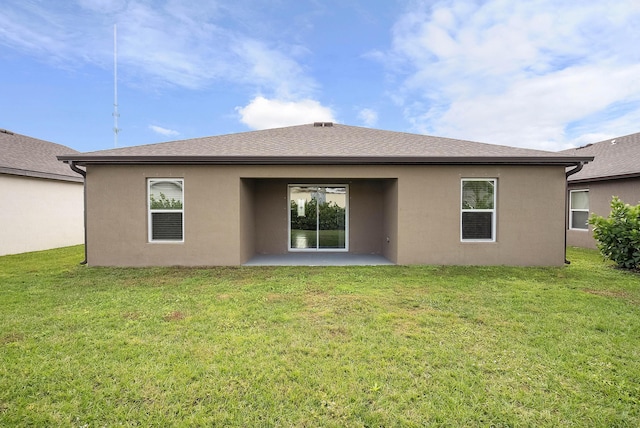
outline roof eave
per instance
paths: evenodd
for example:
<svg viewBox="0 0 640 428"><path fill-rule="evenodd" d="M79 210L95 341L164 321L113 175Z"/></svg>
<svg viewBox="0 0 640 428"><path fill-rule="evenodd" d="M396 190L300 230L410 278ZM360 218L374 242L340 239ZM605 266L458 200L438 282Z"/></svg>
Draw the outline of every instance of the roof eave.
<svg viewBox="0 0 640 428"><path fill-rule="evenodd" d="M84 181L83 177L78 175L76 176L59 174L47 172L35 171L20 169L4 167L0 167L0 174L3 174L19 176L35 178L47 179L59 181L76 182L82 183Z"/></svg>
<svg viewBox="0 0 640 428"><path fill-rule="evenodd" d="M198 165L364 165L485 165L489 164L512 165L559 165L567 167L591 161L593 157L524 156L483 156L479 157L473 156L468 157L460 156L428 157L404 156L378 156L374 157L362 156L80 156L66 155L57 157L59 161L85 166L91 164L114 165L164 165L175 164Z"/></svg>
<svg viewBox="0 0 640 428"><path fill-rule="evenodd" d="M570 179L568 181L573 184L586 183L591 182L608 181L622 179L640 178L640 172L636 172L634 173L622 174L603 176L589 177Z"/></svg>

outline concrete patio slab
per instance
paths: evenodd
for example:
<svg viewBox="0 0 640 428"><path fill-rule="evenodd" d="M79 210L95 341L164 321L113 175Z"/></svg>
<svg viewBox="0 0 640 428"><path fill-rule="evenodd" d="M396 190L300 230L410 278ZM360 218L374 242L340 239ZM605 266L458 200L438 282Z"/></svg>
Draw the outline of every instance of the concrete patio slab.
<svg viewBox="0 0 640 428"><path fill-rule="evenodd" d="M381 255L375 255L323 252L292 252L292 253L276 255L257 255L244 264L244 266L362 266L385 265L393 265L393 263Z"/></svg>

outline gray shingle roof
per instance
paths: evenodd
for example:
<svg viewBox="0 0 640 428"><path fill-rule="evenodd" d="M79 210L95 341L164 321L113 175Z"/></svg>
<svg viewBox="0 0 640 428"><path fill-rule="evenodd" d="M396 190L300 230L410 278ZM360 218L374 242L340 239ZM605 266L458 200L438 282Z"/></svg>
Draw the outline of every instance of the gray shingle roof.
<svg viewBox="0 0 640 428"><path fill-rule="evenodd" d="M609 139L582 147L566 150L561 153L571 154L581 156L594 156L594 161L588 164L578 173L568 178L571 182L604 180L608 179L640 176L640 133L635 133L630 135Z"/></svg>
<svg viewBox="0 0 640 428"><path fill-rule="evenodd" d="M79 152L65 146L15 133L2 129L0 133L0 173L68 181L82 182L83 178L68 167L57 160L55 156L66 154L75 154Z"/></svg>
<svg viewBox="0 0 640 428"><path fill-rule="evenodd" d="M473 160L479 162L529 163L530 162L575 164L577 157L562 154L445 138L335 124L320 127L315 124L295 126L247 132L107 150L59 157L60 161L77 161L80 165L94 162L107 163L216 163L256 164L267 163L277 164L380 163L467 163Z"/></svg>

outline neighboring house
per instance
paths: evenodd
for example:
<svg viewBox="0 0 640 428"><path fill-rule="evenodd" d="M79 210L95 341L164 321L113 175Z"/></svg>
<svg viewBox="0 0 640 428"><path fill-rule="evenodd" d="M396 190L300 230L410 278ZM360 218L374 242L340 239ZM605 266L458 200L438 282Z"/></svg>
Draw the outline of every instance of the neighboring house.
<svg viewBox="0 0 640 428"><path fill-rule="evenodd" d="M78 153L68 147L14 133L0 128L0 255L13 254L80 244L84 242L83 203L83 177L57 161L56 155Z"/></svg>
<svg viewBox="0 0 640 428"><path fill-rule="evenodd" d="M566 169L593 158L320 122L313 124L61 156L60 161L86 168L87 216L87 256L89 265L132 266L171 265L241 265L260 255L315 254L377 254L396 264L528 265L562 265L564 261Z"/></svg>
<svg viewBox="0 0 640 428"><path fill-rule="evenodd" d="M626 203L633 205L640 203L640 132L630 135L614 138L577 148L563 151L562 153L580 156L594 156L595 160L584 166L582 170L568 178L569 195L567 245L589 248L595 248L596 244L591 226L586 223L591 212L605 217L610 214L610 203L613 196L617 196Z"/></svg>

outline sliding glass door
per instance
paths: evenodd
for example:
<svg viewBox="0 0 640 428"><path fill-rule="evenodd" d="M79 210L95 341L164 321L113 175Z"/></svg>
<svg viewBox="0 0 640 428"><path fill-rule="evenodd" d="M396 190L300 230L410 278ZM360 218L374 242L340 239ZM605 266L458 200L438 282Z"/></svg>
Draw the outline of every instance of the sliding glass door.
<svg viewBox="0 0 640 428"><path fill-rule="evenodd" d="M289 203L290 207L289 226L289 250L344 250L348 249L347 207L348 197L348 185L289 185Z"/></svg>

